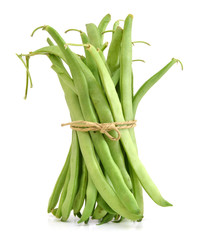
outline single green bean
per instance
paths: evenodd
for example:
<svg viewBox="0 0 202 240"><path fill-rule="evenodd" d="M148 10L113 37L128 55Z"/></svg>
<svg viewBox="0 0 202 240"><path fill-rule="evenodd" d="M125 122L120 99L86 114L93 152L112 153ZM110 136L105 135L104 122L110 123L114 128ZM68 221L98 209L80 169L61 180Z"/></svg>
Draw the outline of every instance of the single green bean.
<svg viewBox="0 0 202 240"><path fill-rule="evenodd" d="M102 52L99 48L98 51L102 59L105 64L106 68L107 68L110 75L111 75L111 71L106 61L105 57L103 53L103 50Z"/></svg>
<svg viewBox="0 0 202 240"><path fill-rule="evenodd" d="M101 48L102 44L100 34L98 29L96 25L92 23L88 24L86 24L86 28L88 37L89 39L89 43L96 47L97 48Z"/></svg>
<svg viewBox="0 0 202 240"><path fill-rule="evenodd" d="M68 168L68 169L65 180L64 184L60 198L57 210L55 213L55 215L57 218L61 218L62 216L62 206L66 197L67 193L68 186L70 178L70 168Z"/></svg>
<svg viewBox="0 0 202 240"><path fill-rule="evenodd" d="M179 62L182 63L177 59L173 58L167 65L154 75L143 84L136 93L134 97L133 98L133 116L137 115L136 114L136 111L139 103L142 98L153 85L169 70L175 63ZM182 67L182 64L181 65Z"/></svg>
<svg viewBox="0 0 202 240"><path fill-rule="evenodd" d="M130 165L129 170L131 179L133 188L133 193L136 200L141 211L141 212L143 216L144 209L143 194L142 187L135 172L131 166Z"/></svg>
<svg viewBox="0 0 202 240"><path fill-rule="evenodd" d="M64 185L65 180L68 168L69 168L69 163L71 152L71 146L70 149L64 165L60 174L58 178L52 193L50 199L49 198L48 209L48 213L50 213L54 207L55 207L57 203L62 189Z"/></svg>
<svg viewBox="0 0 202 240"><path fill-rule="evenodd" d="M119 68L113 73L112 78L112 80L115 86L116 87L120 79L120 68Z"/></svg>
<svg viewBox="0 0 202 240"><path fill-rule="evenodd" d="M97 191L89 175L88 176L88 183L87 187L86 196L85 207L81 217L79 221L77 222L79 223L84 222L92 215L93 211L96 201L97 195Z"/></svg>
<svg viewBox="0 0 202 240"><path fill-rule="evenodd" d="M102 219L99 224L96 225L101 225L109 222L114 218L115 214L113 214L107 213Z"/></svg>
<svg viewBox="0 0 202 240"><path fill-rule="evenodd" d="M79 188L75 198L73 206L74 214L75 215L77 215L78 211L79 213L83 205L85 197L86 190L87 184L87 177L88 179L87 171L84 160L82 159L84 158L81 158L82 162L82 171L80 179Z"/></svg>
<svg viewBox="0 0 202 240"><path fill-rule="evenodd" d="M73 204L77 189L78 185L78 181L79 165L79 159L80 155L79 146L77 135L77 134L74 130L72 133L72 145L70 161L70 178L67 191L66 197L63 203L62 208L62 221L66 221L68 218L70 214Z"/></svg>
<svg viewBox="0 0 202 240"><path fill-rule="evenodd" d="M102 34L105 30L109 23L111 19L111 15L109 14L108 14L104 16L100 22L98 26L98 30L100 34L101 42L102 44L103 40L103 34Z"/></svg>
<svg viewBox="0 0 202 240"><path fill-rule="evenodd" d="M92 218L95 219L100 219L104 217L107 213L107 211L106 211L98 204L93 213Z"/></svg>
<svg viewBox="0 0 202 240"><path fill-rule="evenodd" d="M107 57L107 63L112 74L118 69L119 65L119 61L121 45L123 31L122 28L118 27L117 27L112 37L112 40L109 49Z"/></svg>
<svg viewBox="0 0 202 240"><path fill-rule="evenodd" d="M120 63L120 80L119 82L120 84L121 102L124 116L126 121L133 120L132 103L132 78L131 74L132 70L132 46L131 41L132 23L133 17L132 15L128 15L126 19L125 18L123 33L121 46Z"/></svg>
<svg viewBox="0 0 202 240"><path fill-rule="evenodd" d="M103 199L101 196L102 195L98 195L97 199L97 203L106 211L111 214L115 214L117 213L113 211L109 206Z"/></svg>
<svg viewBox="0 0 202 240"><path fill-rule="evenodd" d="M86 64L89 68L95 77L98 82L100 83L100 79L97 67L90 54L86 49L84 46L84 49L86 57ZM83 32L81 32L80 35L81 35L82 43L84 44L88 44L89 42L88 36Z"/></svg>

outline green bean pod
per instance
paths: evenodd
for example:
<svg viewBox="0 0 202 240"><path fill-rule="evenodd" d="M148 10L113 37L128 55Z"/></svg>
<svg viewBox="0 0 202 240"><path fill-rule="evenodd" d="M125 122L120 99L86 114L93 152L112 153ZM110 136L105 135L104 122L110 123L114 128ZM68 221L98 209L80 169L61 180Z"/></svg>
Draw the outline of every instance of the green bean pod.
<svg viewBox="0 0 202 240"><path fill-rule="evenodd" d="M87 183L88 176L87 171L84 160L82 159L84 158L81 158L82 162L82 170L81 177L79 185L79 188L75 198L73 206L74 214L74 215L78 215L76 214L79 213L82 207L84 202L85 196L86 191Z"/></svg>
<svg viewBox="0 0 202 240"><path fill-rule="evenodd" d="M57 203L61 192L65 182L67 171L69 167L69 163L71 152L71 146L70 149L64 165L60 174L58 178L52 193L50 199L49 198L48 209L48 213L50 213L54 207L55 207Z"/></svg>
<svg viewBox="0 0 202 240"><path fill-rule="evenodd" d="M100 206L106 211L111 214L115 214L117 213L113 211L109 205L105 202L101 196L102 195L98 195L97 200L97 202L99 205Z"/></svg>
<svg viewBox="0 0 202 240"><path fill-rule="evenodd" d="M92 23L88 24L86 24L86 28L88 37L89 39L89 43L96 47L97 48L101 48L102 44L100 36L100 33L96 25Z"/></svg>
<svg viewBox="0 0 202 240"><path fill-rule="evenodd" d="M84 49L86 57L86 64L89 68L95 77L98 82L100 83L100 79L97 67L90 54L86 49L84 46ZM83 44L88 44L89 42L88 36L83 32L80 33Z"/></svg>
<svg viewBox="0 0 202 240"><path fill-rule="evenodd" d="M96 225L101 225L109 222L114 218L115 214L113 214L107 213L102 219L99 224Z"/></svg>
<svg viewBox="0 0 202 240"><path fill-rule="evenodd" d="M132 15L128 15L126 19L125 18L123 33L121 46L120 63L120 80L119 82L120 84L121 102L124 116L126 121L129 120L133 120L132 103L132 78L131 74L132 70L132 45L131 41L132 23L133 17Z"/></svg>
<svg viewBox="0 0 202 240"><path fill-rule="evenodd" d="M112 74L118 69L119 65L119 61L121 45L123 31L122 28L118 27L117 27L112 37L112 39L111 44L110 44L108 53L107 58L107 63Z"/></svg>
<svg viewBox="0 0 202 240"><path fill-rule="evenodd" d="M97 206L94 211L92 217L94 219L100 219L104 217L107 213L107 211L102 208L98 203Z"/></svg>
<svg viewBox="0 0 202 240"><path fill-rule="evenodd" d="M85 207L81 217L79 221L77 222L79 223L84 222L92 215L96 201L97 195L97 191L89 175L88 176L88 183L87 187L86 196Z"/></svg>
<svg viewBox="0 0 202 240"><path fill-rule="evenodd" d="M173 58L169 63L158 72L145 82L139 89L136 93L134 97L133 98L133 116L135 116L137 108L139 103L142 98L153 85L169 70L175 63L180 62L181 66L182 66L181 62L177 59Z"/></svg>
<svg viewBox="0 0 202 240"><path fill-rule="evenodd" d="M57 218L61 218L62 216L62 206L66 197L67 193L68 186L70 178L70 169L69 167L67 172L65 181L62 191L59 202L57 210L55 213L55 215Z"/></svg>
<svg viewBox="0 0 202 240"><path fill-rule="evenodd" d="M72 133L72 145L70 161L70 178L67 190L66 198L65 199L62 206L62 221L66 221L68 218L70 214L72 208L78 185L78 181L79 165L79 160L80 154L78 141L77 134L74 130Z"/></svg>
<svg viewBox="0 0 202 240"><path fill-rule="evenodd" d="M103 34L102 34L105 30L109 23L111 19L111 15L109 14L108 14L104 16L100 22L98 26L98 30L100 34L101 42L102 44L103 42Z"/></svg>
<svg viewBox="0 0 202 240"><path fill-rule="evenodd" d="M113 73L112 78L112 80L114 84L115 88L116 87L120 79L120 68L119 68Z"/></svg>

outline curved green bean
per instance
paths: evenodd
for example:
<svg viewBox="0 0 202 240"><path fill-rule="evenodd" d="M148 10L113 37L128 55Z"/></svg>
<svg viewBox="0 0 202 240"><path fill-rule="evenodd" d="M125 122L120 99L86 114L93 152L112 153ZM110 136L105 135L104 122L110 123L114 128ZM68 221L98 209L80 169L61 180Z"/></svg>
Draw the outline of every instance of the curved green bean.
<svg viewBox="0 0 202 240"><path fill-rule="evenodd" d="M96 47L97 48L101 48L102 44L100 36L100 33L96 25L92 23L88 24L86 24L86 28L88 37L89 39L89 43Z"/></svg>
<svg viewBox="0 0 202 240"><path fill-rule="evenodd" d="M77 222L79 223L84 222L89 219L90 216L92 215L93 211L96 201L97 195L97 191L89 175L88 176L88 183L87 187L86 196L85 207L81 217L79 221Z"/></svg>
<svg viewBox="0 0 202 240"><path fill-rule="evenodd" d="M112 37L112 40L109 47L107 58L107 63L112 74L118 69L119 65L119 61L121 45L123 31L122 28L118 27L117 27Z"/></svg>
<svg viewBox="0 0 202 240"><path fill-rule="evenodd" d="M79 163L79 156L80 154L78 141L77 136L77 134L74 130L72 133L72 145L70 163L70 178L67 190L66 198L65 199L62 206L62 221L66 221L68 218L70 214L72 208L78 185L78 181Z"/></svg>
<svg viewBox="0 0 202 240"><path fill-rule="evenodd" d="M111 214L115 214L117 213L113 211L109 205L105 202L101 196L102 195L98 195L97 200L97 202L99 205L100 206L106 211Z"/></svg>
<svg viewBox="0 0 202 240"><path fill-rule="evenodd" d="M102 44L103 40L103 34L102 34L105 30L109 23L111 19L111 15L109 14L108 14L104 16L100 22L98 26L98 30L100 34L101 42Z"/></svg>
<svg viewBox="0 0 202 240"><path fill-rule="evenodd" d="M142 98L153 85L169 70L175 63L179 62L179 60L174 58L169 62L169 63L158 72L145 82L139 89L136 93L134 97L133 98L133 116L137 115L136 114L136 111L139 103Z"/></svg>
<svg viewBox="0 0 202 240"><path fill-rule="evenodd" d="M105 211L98 203L97 206L94 211L92 217L94 219L100 219L104 217L107 213L107 211Z"/></svg>
<svg viewBox="0 0 202 240"><path fill-rule="evenodd" d="M80 211L83 205L85 197L86 190L87 184L87 180L88 176L87 171L84 160L82 159L84 158L81 158L82 162L82 171L80 179L79 188L74 201L73 207L74 215L77 215Z"/></svg>
<svg viewBox="0 0 202 240"><path fill-rule="evenodd" d="M115 214L113 214L107 213L102 219L99 224L96 225L101 225L109 222L114 218Z"/></svg>
<svg viewBox="0 0 202 240"><path fill-rule="evenodd" d="M71 146L70 149L64 165L60 174L58 178L52 193L50 199L49 198L48 208L48 212L49 214L56 205L58 201L60 194L65 182L67 171L69 167L69 163L71 152Z"/></svg>
<svg viewBox="0 0 202 240"><path fill-rule="evenodd" d="M57 210L55 213L55 215L57 218L61 218L62 216L62 206L66 197L67 193L68 186L70 178L70 169L69 167L67 172L65 181L62 191L59 202Z"/></svg>

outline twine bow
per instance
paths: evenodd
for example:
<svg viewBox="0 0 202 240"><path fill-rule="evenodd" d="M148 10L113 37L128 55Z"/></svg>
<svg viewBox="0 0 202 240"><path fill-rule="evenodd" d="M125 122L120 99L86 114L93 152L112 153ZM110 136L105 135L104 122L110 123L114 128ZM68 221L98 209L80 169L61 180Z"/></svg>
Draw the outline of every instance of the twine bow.
<svg viewBox="0 0 202 240"><path fill-rule="evenodd" d="M136 126L136 120L132 120L132 121L119 122L103 123L92 122L84 121L74 121L69 123L61 124L61 126L65 126L69 125L71 129L78 131L84 132L93 131L98 131L101 133L106 135L110 140L117 141L120 139L121 135L119 129L127 129L132 128ZM116 131L118 135L118 137L113 137L109 132L113 130Z"/></svg>

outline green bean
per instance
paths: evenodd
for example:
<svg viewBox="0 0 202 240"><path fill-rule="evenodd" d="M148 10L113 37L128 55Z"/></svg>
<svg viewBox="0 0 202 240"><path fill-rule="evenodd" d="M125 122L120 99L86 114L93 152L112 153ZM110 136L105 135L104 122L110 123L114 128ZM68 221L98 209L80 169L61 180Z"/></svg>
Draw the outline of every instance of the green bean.
<svg viewBox="0 0 202 240"><path fill-rule="evenodd" d="M88 37L89 39L89 43L96 47L97 48L101 48L102 45L99 31L96 25L92 23L88 24L86 24L86 28Z"/></svg>
<svg viewBox="0 0 202 240"><path fill-rule="evenodd" d="M100 219L104 217L107 213L107 211L106 211L98 204L93 213L92 218L95 219Z"/></svg>
<svg viewBox="0 0 202 240"><path fill-rule="evenodd" d="M62 191L59 202L58 208L55 214L55 215L57 218L61 218L62 216L62 206L66 197L67 193L68 186L70 178L70 169L69 167L67 172L65 181Z"/></svg>
<svg viewBox="0 0 202 240"><path fill-rule="evenodd" d="M115 215L113 214L107 213L102 219L99 224L96 225L101 225L107 223L113 219Z"/></svg>
<svg viewBox="0 0 202 240"><path fill-rule="evenodd" d="M132 184L133 193L139 207L141 211L142 215L143 215L144 209L143 194L142 187L134 170L131 166L129 166L129 170Z"/></svg>
<svg viewBox="0 0 202 240"><path fill-rule="evenodd" d="M106 211L111 214L116 214L116 212L115 212L110 208L112 207L108 207L110 206L105 202L101 196L102 195L98 195L97 199L97 203Z"/></svg>
<svg viewBox="0 0 202 240"><path fill-rule="evenodd" d="M52 209L51 213L55 216L57 211L57 208L53 208L55 209Z"/></svg>
<svg viewBox="0 0 202 240"><path fill-rule="evenodd" d="M49 45L50 46L54 46L54 44L50 38L47 38L47 42Z"/></svg>
<svg viewBox="0 0 202 240"><path fill-rule="evenodd" d="M171 204L167 202L167 201L163 199L158 189L148 174L146 170L141 162L138 157L136 148L133 146L135 146L131 138L130 134L128 130L122 130L121 133L121 141L126 152L129 161L132 167L136 173L141 183L145 190L148 194L153 200L155 202L159 205L162 206L171 206ZM116 90L113 82L99 54L95 48L91 45L86 49L88 49L95 61L98 67L99 73L100 71L101 80L107 96L113 114L116 122L124 122L125 120L123 114L122 109Z"/></svg>
<svg viewBox="0 0 202 240"><path fill-rule="evenodd" d="M87 65L87 62L85 57L81 55L79 56L82 61Z"/></svg>
<svg viewBox="0 0 202 240"><path fill-rule="evenodd" d="M178 59L173 58L167 65L154 75L143 84L136 93L134 97L133 98L133 115L135 116L137 108L139 103L142 98L151 87L167 72L175 63L180 62L183 70L183 67L181 63Z"/></svg>
<svg viewBox="0 0 202 240"><path fill-rule="evenodd" d="M87 171L84 160L82 159L84 158L81 158L82 162L82 171L80 179L79 189L76 195L73 206L74 214L75 215L80 211L83 205L85 197L86 190L87 184Z"/></svg>
<svg viewBox="0 0 202 240"><path fill-rule="evenodd" d="M113 73L112 78L112 80L114 84L115 88L116 87L120 79L120 68L119 68Z"/></svg>
<svg viewBox="0 0 202 240"><path fill-rule="evenodd" d="M124 27L123 32L121 48L120 65L120 91L121 101L123 112L124 117L125 115L125 120L128 121L133 120L132 98L133 94L133 83L132 62L132 49L131 38L133 15L128 15L124 23ZM142 188L138 180L135 172L129 164L129 171L131 175L131 179L133 187L133 193L136 199L142 213L143 215L143 201ZM137 151L136 141L135 136L133 129L130 129L129 131L136 150Z"/></svg>
<svg viewBox="0 0 202 240"><path fill-rule="evenodd" d="M84 46L84 49L86 57L86 64L89 68L95 77L98 82L100 83L100 79L97 67L90 54L86 49ZM83 44L88 44L89 42L88 36L83 32L80 33Z"/></svg>
<svg viewBox="0 0 202 240"><path fill-rule="evenodd" d="M107 68L110 75L111 75L111 71L106 61L105 57L103 53L99 48L98 51L102 59L105 64L106 68Z"/></svg>
<svg viewBox="0 0 202 240"><path fill-rule="evenodd" d="M89 175L88 176L88 183L87 187L86 196L85 207L81 217L79 221L77 222L79 223L84 222L92 215L93 211L96 201L97 195L97 191Z"/></svg>
<svg viewBox="0 0 202 240"><path fill-rule="evenodd" d="M52 193L50 199L49 198L48 209L48 213L50 213L52 209L56 206L57 203L62 189L64 184L68 168L69 168L69 161L71 153L71 146L70 149L64 165L60 174L58 178Z"/></svg>
<svg viewBox="0 0 202 240"><path fill-rule="evenodd" d="M119 60L121 45L122 36L123 32L122 28L118 27L117 27L112 37L112 40L109 49L107 57L107 63L112 74L116 71L119 66Z"/></svg>
<svg viewBox="0 0 202 240"><path fill-rule="evenodd" d="M108 14L104 16L100 22L98 26L98 30L100 34L101 42L103 42L103 34L102 34L105 30L109 23L111 19L111 15L109 14Z"/></svg>
<svg viewBox="0 0 202 240"><path fill-rule="evenodd" d="M126 19L125 18L123 33L121 46L120 65L120 80L119 82L120 84L121 102L124 116L126 121L131 120L133 120L132 103L132 78L131 74L132 70L132 48L131 39L132 23L133 17L132 15L128 15Z"/></svg>
<svg viewBox="0 0 202 240"><path fill-rule="evenodd" d="M80 154L78 141L77 134L74 130L72 133L72 145L70 161L70 178L67 190L66 198L65 199L62 206L62 221L66 221L68 218L70 214L72 208L78 185L78 179L79 161L79 156Z"/></svg>

